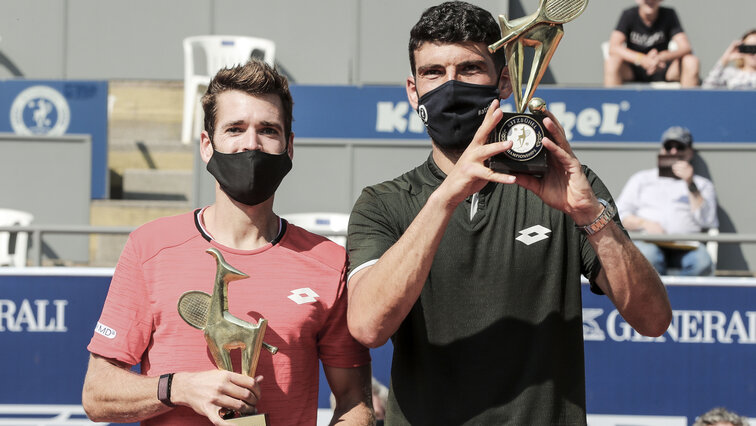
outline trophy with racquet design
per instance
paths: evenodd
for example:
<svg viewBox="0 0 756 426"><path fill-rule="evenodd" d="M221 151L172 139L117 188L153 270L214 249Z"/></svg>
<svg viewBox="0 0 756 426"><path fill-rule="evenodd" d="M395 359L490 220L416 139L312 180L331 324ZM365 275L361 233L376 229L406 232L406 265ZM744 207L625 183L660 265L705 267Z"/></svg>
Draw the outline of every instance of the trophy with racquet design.
<svg viewBox="0 0 756 426"><path fill-rule="evenodd" d="M213 295L200 291L187 291L178 300L178 313L189 325L202 330L217 368L233 371L230 350L235 349L241 350L241 373L254 378L260 352L263 347L275 355L278 349L262 341L268 321L261 318L255 325L228 313L228 282L249 277L227 263L220 252L213 247L206 251L215 258L217 267ZM234 424L242 426L264 426L268 424L267 416L263 414L246 415L223 409L219 414Z"/></svg>
<svg viewBox="0 0 756 426"><path fill-rule="evenodd" d="M509 21L505 15L499 15L502 38L488 47L491 53L504 48L511 82L516 113L506 113L489 138L489 142L508 140L513 141L513 146L505 152L492 157L488 162L488 166L495 171L505 173L522 173L541 176L547 171L547 152L543 149L542 138L548 135L543 125L545 103L541 98L532 98L564 33L563 24L576 18L585 10L588 0L541 0L536 13ZM526 88L523 94L523 84L525 48L532 48L534 54ZM532 114L524 113L527 106Z"/></svg>

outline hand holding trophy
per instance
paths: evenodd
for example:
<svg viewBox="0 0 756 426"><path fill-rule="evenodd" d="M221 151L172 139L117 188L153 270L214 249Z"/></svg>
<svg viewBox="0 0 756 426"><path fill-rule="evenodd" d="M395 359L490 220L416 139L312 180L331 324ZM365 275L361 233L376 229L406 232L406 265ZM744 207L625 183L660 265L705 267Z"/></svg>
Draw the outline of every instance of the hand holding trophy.
<svg viewBox="0 0 756 426"><path fill-rule="evenodd" d="M490 137L489 142L512 140L514 145L509 150L490 159L487 165L495 171L506 173L523 173L541 176L547 171L546 151L542 150L542 138L546 134L543 124L543 111L546 106L542 99L533 97L534 92L541 80L554 53L564 33L562 24L577 18L586 8L588 0L541 0L536 13L510 21L503 15L499 16L503 38L488 47L491 54L504 46L512 87L516 113L505 113L500 123ZM522 90L525 47L534 48L534 55L526 89L524 95ZM533 115L524 113L527 105Z"/></svg>
<svg viewBox="0 0 756 426"><path fill-rule="evenodd" d="M215 257L217 266L213 295L198 291L190 291L183 294L178 300L178 313L189 325L202 330L216 365L222 369L233 371L230 353L231 349L240 349L242 357L241 362L241 374L254 377L262 346L274 354L279 350L275 347L264 343L262 339L267 325L267 320L261 318L256 325L232 316L228 311L228 282L248 278L246 274L237 270L226 262L220 252L213 247L206 251ZM265 414L242 416L238 413L222 410L221 416L235 424L247 426L268 425Z"/></svg>

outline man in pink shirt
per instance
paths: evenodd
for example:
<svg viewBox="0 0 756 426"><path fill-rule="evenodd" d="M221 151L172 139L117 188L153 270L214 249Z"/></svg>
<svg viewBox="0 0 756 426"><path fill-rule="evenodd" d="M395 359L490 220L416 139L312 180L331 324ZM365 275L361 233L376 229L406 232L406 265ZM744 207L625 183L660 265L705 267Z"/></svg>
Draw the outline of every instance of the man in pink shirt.
<svg viewBox="0 0 756 426"><path fill-rule="evenodd" d="M368 350L351 338L346 325L346 255L343 247L281 220L273 211L274 192L293 164L292 100L286 79L261 61L251 61L245 65L218 71L202 100L205 121L200 143L200 155L217 182L215 204L186 214L158 219L135 230L130 236L116 268L103 311L88 349L91 353L82 399L84 407L91 420L118 422L142 421L148 425L227 424L218 411L230 410L246 414L265 413L274 426L316 424L319 359L336 400L333 420L353 424L370 424L374 421L370 400L370 360ZM228 284L229 313L252 324L263 318L269 320L264 340L280 350L275 354L262 350L255 378L216 368L202 333L185 323L178 314L177 301L185 291L196 290L212 293L216 270L215 259L204 251L212 247L218 250L229 264L250 276ZM129 370L141 362L141 375Z"/></svg>

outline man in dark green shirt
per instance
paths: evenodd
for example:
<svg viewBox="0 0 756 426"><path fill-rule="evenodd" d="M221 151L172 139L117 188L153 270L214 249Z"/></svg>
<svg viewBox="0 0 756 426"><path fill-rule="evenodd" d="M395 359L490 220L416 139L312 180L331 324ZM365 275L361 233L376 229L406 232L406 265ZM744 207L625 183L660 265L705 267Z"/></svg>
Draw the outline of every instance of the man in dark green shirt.
<svg viewBox="0 0 756 426"><path fill-rule="evenodd" d="M348 243L350 259L348 324L353 335L366 346L379 347L392 337L394 354L386 424L509 424L514 425L585 424L585 400L580 289L580 274L588 276L594 291L608 295L628 323L644 335L659 336L666 330L671 318L671 307L659 277L623 231L610 195L599 179L575 157L556 119L548 111L545 126L555 139L542 139L549 156L549 170L542 178L495 173L483 164L487 158L511 148L512 142L484 143L501 117L498 101L511 93L503 58L488 53L487 46L501 38L498 26L489 12L463 2L450 2L428 9L411 31L409 51L413 75L407 79L407 97L426 124L433 143L429 161L398 178L365 189L356 204L350 220Z"/></svg>

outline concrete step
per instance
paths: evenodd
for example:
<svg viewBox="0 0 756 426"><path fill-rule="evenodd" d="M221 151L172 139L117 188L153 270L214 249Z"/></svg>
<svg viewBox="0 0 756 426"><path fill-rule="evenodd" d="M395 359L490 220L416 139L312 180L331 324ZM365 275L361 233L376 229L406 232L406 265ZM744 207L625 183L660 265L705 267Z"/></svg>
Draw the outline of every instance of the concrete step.
<svg viewBox="0 0 756 426"><path fill-rule="evenodd" d="M135 147L134 149L124 149L112 150L109 152L108 165L109 169L122 176L127 169L139 169L178 170L192 170L193 164L193 152L190 146L185 149L170 149L151 148L146 152Z"/></svg>
<svg viewBox="0 0 756 426"><path fill-rule="evenodd" d="M193 198L194 187L193 182L193 174L192 170L165 170L143 169L126 169L123 174L123 199L128 200L158 200L191 201Z"/></svg>
<svg viewBox="0 0 756 426"><path fill-rule="evenodd" d="M115 197L128 197L128 199L93 200L90 206L90 224L96 226L136 227L160 217L179 214L191 210L193 153L193 146L180 143L183 97L183 81L147 80L143 81L123 80L110 80L109 85L108 165L110 170L111 194ZM114 266L127 239L127 235L104 235L92 234L90 238L90 266Z"/></svg>
<svg viewBox="0 0 756 426"><path fill-rule="evenodd" d="M109 123L109 151L135 151L137 143L157 151L162 151L166 148L177 149L189 148L180 142L183 98L183 81L162 81L158 80L144 81L114 80L109 82L109 100L110 104Z"/></svg>

